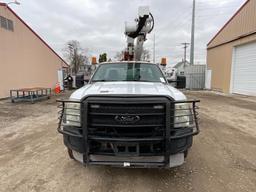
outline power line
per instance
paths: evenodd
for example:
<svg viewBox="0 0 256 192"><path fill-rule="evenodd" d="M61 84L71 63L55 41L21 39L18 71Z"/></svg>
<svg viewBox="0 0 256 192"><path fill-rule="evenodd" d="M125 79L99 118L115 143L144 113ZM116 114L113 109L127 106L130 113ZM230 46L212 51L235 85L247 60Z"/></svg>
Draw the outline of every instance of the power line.
<svg viewBox="0 0 256 192"><path fill-rule="evenodd" d="M176 29L180 28L180 27L185 25L188 24L189 20L190 22L191 16L191 12L190 12L185 15L184 16L182 20L176 20L176 23L175 21L173 25L172 23L172 27L176 28Z"/></svg>
<svg viewBox="0 0 256 192"><path fill-rule="evenodd" d="M186 12L186 14L180 14L179 16L175 17L176 18L171 20L176 22L168 22L172 24L171 25L176 27L177 28L176 26L180 26L180 24L188 22L189 18L190 20L191 12Z"/></svg>
<svg viewBox="0 0 256 192"><path fill-rule="evenodd" d="M238 8L238 6L230 6L226 7L209 7L211 8L207 7L197 7L197 10L201 12L202 11L214 10L219 9L217 10L226 9L232 9L230 8L234 9L232 8Z"/></svg>
<svg viewBox="0 0 256 192"><path fill-rule="evenodd" d="M172 14L176 16L177 17L172 17L172 21L177 21L181 19L182 17L183 15L184 17L184 13L188 13L187 10L191 10L192 6L191 4L190 6L183 8L183 10L182 11L177 9L175 13Z"/></svg>
<svg viewBox="0 0 256 192"><path fill-rule="evenodd" d="M198 18L212 17L211 18L211 19L215 17L217 17L225 15L232 15L232 13L215 13L215 14L201 15L195 16Z"/></svg>
<svg viewBox="0 0 256 192"><path fill-rule="evenodd" d="M198 4L202 4L211 3L216 3L216 1L220 2L218 1L220 0L204 0L202 1L198 0ZM234 0L225 0L227 1L222 1L223 3L234 2Z"/></svg>

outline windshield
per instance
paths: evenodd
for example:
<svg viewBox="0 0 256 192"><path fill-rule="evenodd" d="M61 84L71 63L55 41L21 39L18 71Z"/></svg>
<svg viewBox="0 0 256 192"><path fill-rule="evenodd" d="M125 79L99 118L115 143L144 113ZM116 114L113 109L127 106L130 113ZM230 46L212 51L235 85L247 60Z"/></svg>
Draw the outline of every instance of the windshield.
<svg viewBox="0 0 256 192"><path fill-rule="evenodd" d="M154 82L161 82L165 83L166 82L161 71L157 65L153 64L133 63L113 63L109 64L103 64L99 66L94 75L92 78L92 82L103 81L135 81Z"/></svg>

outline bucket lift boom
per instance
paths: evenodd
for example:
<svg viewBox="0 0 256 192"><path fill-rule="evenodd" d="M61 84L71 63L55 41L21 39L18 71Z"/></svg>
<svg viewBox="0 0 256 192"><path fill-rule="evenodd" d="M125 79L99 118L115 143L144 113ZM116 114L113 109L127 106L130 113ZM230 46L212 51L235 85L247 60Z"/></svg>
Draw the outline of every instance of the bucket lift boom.
<svg viewBox="0 0 256 192"><path fill-rule="evenodd" d="M150 12L148 6L140 6L138 10L138 18L135 19L135 22L130 23L126 22L125 25L125 34L127 37L127 46L124 55L124 60L132 61L132 60L136 61L140 61L142 59L141 57L143 53L143 45L146 40L147 40L146 36L153 30L154 26L154 20L153 16Z"/></svg>

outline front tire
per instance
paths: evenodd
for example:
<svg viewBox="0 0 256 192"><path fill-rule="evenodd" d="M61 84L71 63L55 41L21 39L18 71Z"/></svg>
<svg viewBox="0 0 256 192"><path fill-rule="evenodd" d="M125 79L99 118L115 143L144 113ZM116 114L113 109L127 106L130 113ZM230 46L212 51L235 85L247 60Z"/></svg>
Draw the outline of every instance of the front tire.
<svg viewBox="0 0 256 192"><path fill-rule="evenodd" d="M184 151L184 158L186 158L188 154L188 150Z"/></svg>
<svg viewBox="0 0 256 192"><path fill-rule="evenodd" d="M72 159L74 159L74 157L71 149L69 148L67 148L69 157Z"/></svg>

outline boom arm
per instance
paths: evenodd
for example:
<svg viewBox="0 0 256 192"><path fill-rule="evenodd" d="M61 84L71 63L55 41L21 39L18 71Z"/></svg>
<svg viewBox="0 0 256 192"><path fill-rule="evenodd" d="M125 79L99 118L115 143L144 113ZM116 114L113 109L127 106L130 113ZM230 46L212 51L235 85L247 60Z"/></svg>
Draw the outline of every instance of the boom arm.
<svg viewBox="0 0 256 192"><path fill-rule="evenodd" d="M146 40L146 35L150 33L153 30L154 26L154 19L152 15L149 10L149 6L143 6L138 8L138 18L135 19L135 23L125 23L125 34L127 37L127 46L124 57L125 60L133 60L140 61L143 51L143 45Z"/></svg>

